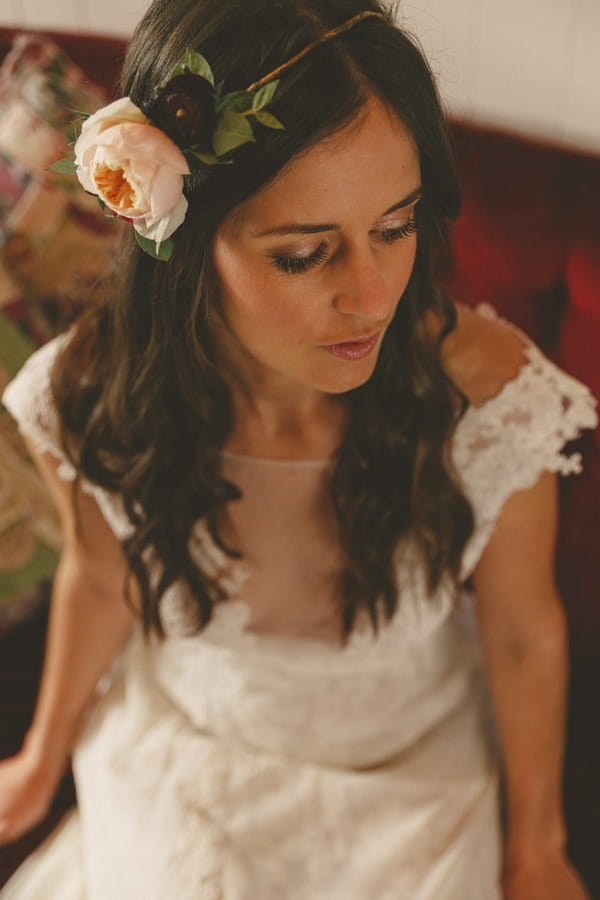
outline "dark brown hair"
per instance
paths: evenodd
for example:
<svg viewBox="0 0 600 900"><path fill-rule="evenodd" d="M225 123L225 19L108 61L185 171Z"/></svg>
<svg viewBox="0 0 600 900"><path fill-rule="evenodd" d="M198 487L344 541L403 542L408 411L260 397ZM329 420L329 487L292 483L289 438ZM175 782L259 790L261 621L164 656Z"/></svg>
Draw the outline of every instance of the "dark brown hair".
<svg viewBox="0 0 600 900"><path fill-rule="evenodd" d="M450 441L464 401L441 368L439 343L454 325L454 309L437 288L438 271L447 249L447 222L458 213L459 196L446 127L431 73L416 43L391 21L372 17L337 38L316 48L283 76L270 110L286 124L283 131L261 130L257 142L236 150L235 163L187 177L185 189L191 208L174 237L174 253L169 263L158 262L139 251L130 233L126 234L110 303L82 318L55 371L54 386L66 447L83 477L121 496L133 530L122 546L142 589L144 626L161 632L160 599L165 590L178 579L186 583L198 606L201 626L210 620L215 602L225 598L221 586L190 556L189 543L194 523L204 520L218 545L233 557L235 550L224 545L219 528L219 514L240 490L221 475L221 451L232 427L231 396L217 365L210 324L220 307L210 250L215 230L226 214L271 181L300 151L356 118L369 96L377 95L398 116L415 141L421 165L423 194L418 210L418 250L410 281L383 344L373 377L347 396L351 422L342 444L331 485L346 564L342 577L341 628L349 635L360 607L367 610L375 627L397 609L395 553L405 540L412 540L422 555L431 592L447 574L457 582L462 552L473 527L472 512L455 479L449 456ZM187 47L198 49L210 62L225 91L240 90L298 52L324 32L366 9L384 11L372 0L162 0L155 0L133 36L123 72L122 91L140 106L169 73ZM434 339L424 325L429 312L444 324L440 336ZM149 556L159 563L159 578L149 578Z"/></svg>

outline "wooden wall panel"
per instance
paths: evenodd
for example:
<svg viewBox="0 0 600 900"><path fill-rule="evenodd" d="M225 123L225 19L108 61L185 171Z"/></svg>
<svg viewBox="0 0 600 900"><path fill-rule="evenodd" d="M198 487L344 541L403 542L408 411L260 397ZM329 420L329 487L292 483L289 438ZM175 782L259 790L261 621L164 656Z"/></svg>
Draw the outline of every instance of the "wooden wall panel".
<svg viewBox="0 0 600 900"><path fill-rule="evenodd" d="M560 117L564 137L568 143L587 145L600 154L600 0L572 0L573 6L576 6L567 80Z"/></svg>
<svg viewBox="0 0 600 900"><path fill-rule="evenodd" d="M417 33L439 78L441 91L450 110L465 118L500 126L600 153L600 0L505 0L501 4L494 0L407 0L402 6L401 20Z"/></svg>
<svg viewBox="0 0 600 900"><path fill-rule="evenodd" d="M148 5L147 0L87 0L89 7L89 17L92 30L105 33L130 34Z"/></svg>
<svg viewBox="0 0 600 900"><path fill-rule="evenodd" d="M417 35L428 55L449 110L466 118L498 125L600 153L600 0L424 0L404 0L400 6L400 20ZM150 0L0 0L0 24L91 31L127 35L145 10Z"/></svg>
<svg viewBox="0 0 600 900"><path fill-rule="evenodd" d="M72 31L89 29L88 0L21 0L25 17L25 24L37 27L62 29Z"/></svg>

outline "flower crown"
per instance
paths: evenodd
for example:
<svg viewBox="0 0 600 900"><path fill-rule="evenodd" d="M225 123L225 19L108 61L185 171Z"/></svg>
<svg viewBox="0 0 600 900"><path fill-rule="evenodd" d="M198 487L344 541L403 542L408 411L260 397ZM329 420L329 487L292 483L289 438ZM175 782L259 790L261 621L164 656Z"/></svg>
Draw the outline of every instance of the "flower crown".
<svg viewBox="0 0 600 900"><path fill-rule="evenodd" d="M364 11L324 34L277 68L243 90L223 94L206 59L194 50L188 49L167 79L140 108L127 97L116 100L85 119L70 155L49 167L62 174L75 174L86 191L97 196L103 208L132 223L137 242L145 253L164 262L170 258L173 247L172 235L184 220L189 204L183 193L184 177L200 165L232 164L235 149L255 140L254 127L258 124L272 130L286 127L266 109L277 91L279 76L316 47L342 33L368 17L386 18L382 13Z"/></svg>

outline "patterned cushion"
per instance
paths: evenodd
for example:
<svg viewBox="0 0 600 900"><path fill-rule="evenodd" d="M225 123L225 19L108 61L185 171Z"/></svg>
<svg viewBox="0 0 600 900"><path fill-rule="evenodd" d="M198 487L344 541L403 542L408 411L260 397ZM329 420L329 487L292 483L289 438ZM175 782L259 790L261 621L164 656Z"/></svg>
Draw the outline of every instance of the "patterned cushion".
<svg viewBox="0 0 600 900"><path fill-rule="evenodd" d="M88 196L72 176L60 176L47 170L47 166L66 153L74 136L72 121L76 111L91 113L106 101L104 90L86 81L84 74L55 43L42 35L18 34L0 68L0 308L26 331L36 345L44 342L67 323L80 305L93 299L100 277L109 267L118 227L116 222L105 217L94 198Z"/></svg>
<svg viewBox="0 0 600 900"><path fill-rule="evenodd" d="M85 75L56 44L42 35L17 34L0 67L0 389L10 380L33 350L65 327L81 304L92 301L99 290L99 278L109 268L118 223L105 217L95 199L86 195L74 178L48 172L46 167L66 153L73 138L73 110L91 113L106 101L105 92L85 79ZM49 497L26 452L11 416L2 408L0 418L0 629L27 612L27 599L35 585L53 573L60 541L58 527Z"/></svg>

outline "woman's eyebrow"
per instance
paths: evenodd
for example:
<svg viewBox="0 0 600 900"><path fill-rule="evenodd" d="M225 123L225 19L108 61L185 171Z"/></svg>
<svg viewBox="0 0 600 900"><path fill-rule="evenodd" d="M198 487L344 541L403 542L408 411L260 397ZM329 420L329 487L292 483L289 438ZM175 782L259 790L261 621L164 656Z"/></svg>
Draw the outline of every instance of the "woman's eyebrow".
<svg viewBox="0 0 600 900"><path fill-rule="evenodd" d="M327 223L319 224L295 224L291 223L274 227L252 235L253 238L257 238L275 235L298 234L311 234L334 230L339 230L339 225ZM420 199L423 187L419 186L398 202L382 213L379 218L383 218L397 210L410 205L416 202Z"/></svg>
<svg viewBox="0 0 600 900"><path fill-rule="evenodd" d="M380 218L382 218L397 210L416 203L422 197L422 186L415 189L402 200L385 211Z"/></svg>

